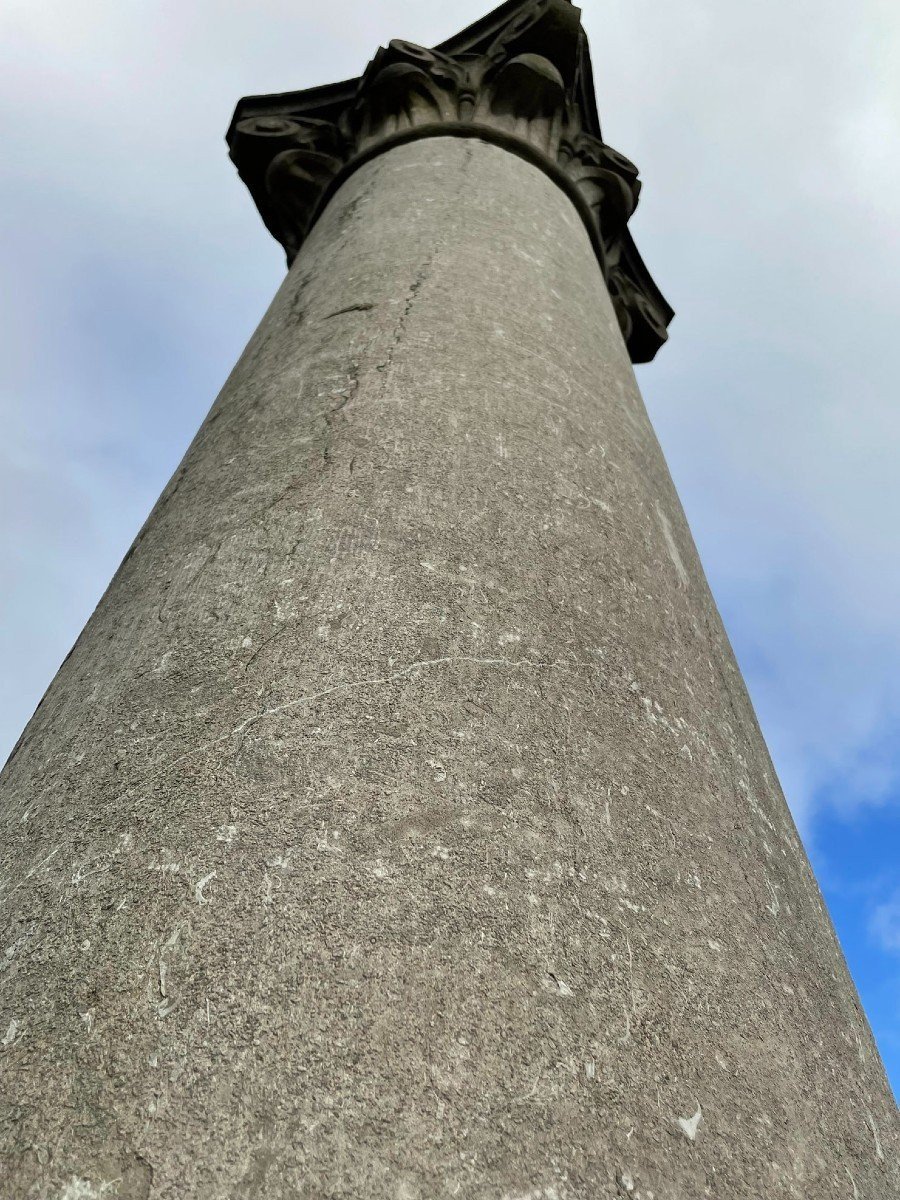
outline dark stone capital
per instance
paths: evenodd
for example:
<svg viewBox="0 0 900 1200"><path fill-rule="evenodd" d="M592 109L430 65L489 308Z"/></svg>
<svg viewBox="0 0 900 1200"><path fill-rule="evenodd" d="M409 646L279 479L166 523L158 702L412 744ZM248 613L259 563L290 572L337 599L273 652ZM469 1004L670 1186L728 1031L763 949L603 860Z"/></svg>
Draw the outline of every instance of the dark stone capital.
<svg viewBox="0 0 900 1200"><path fill-rule="evenodd" d="M641 192L636 166L603 141L596 109L589 52L578 9L568 0L512 0L433 50L396 40L378 51L361 78L299 92L241 99L227 136L230 153L269 230L285 248L289 264L332 193L355 167L394 145L423 136L467 136L492 141L529 160L553 178L573 200L589 233L633 361L650 361L664 340L673 312L648 274L626 226Z"/></svg>

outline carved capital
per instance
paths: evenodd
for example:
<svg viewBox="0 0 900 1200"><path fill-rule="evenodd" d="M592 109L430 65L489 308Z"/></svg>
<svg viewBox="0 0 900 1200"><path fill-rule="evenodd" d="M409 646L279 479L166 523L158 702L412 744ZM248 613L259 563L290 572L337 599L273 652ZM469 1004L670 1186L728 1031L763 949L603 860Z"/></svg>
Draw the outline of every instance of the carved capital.
<svg viewBox="0 0 900 1200"><path fill-rule="evenodd" d="M567 0L513 0L434 50L397 40L378 51L360 79L286 95L244 98L238 105L228 136L231 156L253 196L267 227L284 247L290 264L333 191L355 167L391 146L415 138L433 136L473 136L498 143L537 164L571 196L589 232L633 361L650 361L664 340L672 312L647 272L626 227L641 192L636 167L602 140L594 101L590 59L578 9Z"/></svg>

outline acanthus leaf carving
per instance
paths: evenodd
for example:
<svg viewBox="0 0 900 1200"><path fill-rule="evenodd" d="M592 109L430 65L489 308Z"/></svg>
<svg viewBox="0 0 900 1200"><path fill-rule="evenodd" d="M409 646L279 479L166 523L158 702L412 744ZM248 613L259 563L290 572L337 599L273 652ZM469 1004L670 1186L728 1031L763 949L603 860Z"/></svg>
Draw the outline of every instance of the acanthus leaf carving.
<svg viewBox="0 0 900 1200"><path fill-rule="evenodd" d="M483 90L485 112L476 104L476 115L484 116L488 122L519 136L549 156L556 157L566 113L566 92L562 77L552 62L539 54L527 53L502 62L485 83Z"/></svg>

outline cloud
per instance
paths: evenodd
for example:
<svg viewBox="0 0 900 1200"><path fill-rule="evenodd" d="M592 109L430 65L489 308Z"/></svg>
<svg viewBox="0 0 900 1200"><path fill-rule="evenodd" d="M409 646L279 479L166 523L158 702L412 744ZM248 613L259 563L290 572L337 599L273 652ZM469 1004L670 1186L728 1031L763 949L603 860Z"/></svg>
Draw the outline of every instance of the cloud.
<svg viewBox="0 0 900 1200"><path fill-rule="evenodd" d="M870 921L870 933L883 949L890 952L900 953L900 891L892 899L877 906L873 911Z"/></svg>

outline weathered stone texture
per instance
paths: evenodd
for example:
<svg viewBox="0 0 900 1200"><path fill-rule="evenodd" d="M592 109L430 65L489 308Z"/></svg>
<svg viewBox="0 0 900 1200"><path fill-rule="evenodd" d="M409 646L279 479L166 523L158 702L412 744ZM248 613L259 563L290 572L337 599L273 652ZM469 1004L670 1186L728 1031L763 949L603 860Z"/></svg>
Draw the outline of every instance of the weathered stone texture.
<svg viewBox="0 0 900 1200"><path fill-rule="evenodd" d="M265 1197L520 1200L775 1198L890 1200L899 1193L896 1116L882 1068L775 777L637 388L586 228L563 192L531 163L477 139L433 138L393 148L349 177L312 230L275 302L23 738L2 779L1 1108L4 1197Z"/></svg>

